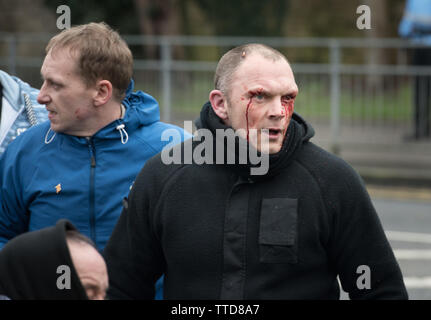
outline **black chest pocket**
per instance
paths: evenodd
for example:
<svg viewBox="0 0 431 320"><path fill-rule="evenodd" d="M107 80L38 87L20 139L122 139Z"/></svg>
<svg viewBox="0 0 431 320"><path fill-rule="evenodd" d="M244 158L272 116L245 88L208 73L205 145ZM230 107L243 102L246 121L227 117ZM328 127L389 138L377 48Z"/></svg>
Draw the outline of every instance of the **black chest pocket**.
<svg viewBox="0 0 431 320"><path fill-rule="evenodd" d="M261 263L297 263L297 258L298 239L297 230L298 223L297 204L297 199L281 198L262 199L259 233L259 251Z"/></svg>

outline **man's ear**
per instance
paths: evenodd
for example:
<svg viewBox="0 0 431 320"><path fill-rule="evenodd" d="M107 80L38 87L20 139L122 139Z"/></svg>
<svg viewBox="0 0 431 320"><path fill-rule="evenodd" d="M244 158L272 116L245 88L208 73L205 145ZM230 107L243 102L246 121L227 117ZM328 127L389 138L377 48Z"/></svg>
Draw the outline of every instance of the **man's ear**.
<svg viewBox="0 0 431 320"><path fill-rule="evenodd" d="M227 101L225 95L219 90L212 90L209 95L209 99L214 112L216 113L216 115L224 121L227 122L229 118L228 116L227 107Z"/></svg>
<svg viewBox="0 0 431 320"><path fill-rule="evenodd" d="M106 80L98 80L96 84L95 89L96 91L94 97L94 102L95 106L100 106L105 104L111 99L113 91L113 87L110 81Z"/></svg>

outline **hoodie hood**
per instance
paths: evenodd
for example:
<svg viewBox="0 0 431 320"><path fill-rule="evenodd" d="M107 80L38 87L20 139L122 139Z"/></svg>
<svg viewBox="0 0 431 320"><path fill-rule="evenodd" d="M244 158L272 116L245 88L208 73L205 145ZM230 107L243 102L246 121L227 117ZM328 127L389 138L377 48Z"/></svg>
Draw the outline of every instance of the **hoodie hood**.
<svg viewBox="0 0 431 320"><path fill-rule="evenodd" d="M283 143L281 150L277 153L269 155L269 168L267 173L262 176L254 175L253 177L250 173L250 169L255 166L249 162L245 164L236 163L232 166L228 166L242 176L255 180L261 177L270 177L277 174L281 170L289 165L305 142L306 144L314 135L314 129L301 116L294 112L286 133L286 137ZM233 129L225 125L220 118L216 115L211 106L210 101L203 105L200 116L195 123L198 129L202 128L209 129L212 133L216 140L217 138L216 129L228 130L226 129ZM227 147L225 141L221 142L225 145L225 155L229 152L235 152L235 156L236 162L239 158L239 142L242 138L236 137L235 149ZM253 148L247 142L246 144L248 148ZM259 151L258 153L259 157L261 154Z"/></svg>
<svg viewBox="0 0 431 320"><path fill-rule="evenodd" d="M23 109L23 104L21 100L20 91L20 86L17 78L9 75L3 71L0 70L0 82L2 83L3 89L2 96L8 101L11 106L15 111L19 111L22 107Z"/></svg>
<svg viewBox="0 0 431 320"><path fill-rule="evenodd" d="M133 116L136 116L137 124L144 126L149 125L156 122L160 120L159 106L156 100L150 95L139 90L140 91L133 92L134 87L134 83L133 79L132 79L126 92L126 97L122 102L126 109L126 114L123 121L130 123L127 125L133 125L131 120L132 116L128 117L128 113L135 108L136 112Z"/></svg>
<svg viewBox="0 0 431 320"><path fill-rule="evenodd" d="M122 102L126 109L125 115L122 119L118 119L98 131L94 136L95 139L101 138L104 139L123 139L124 135L135 131L142 126L148 126L159 121L160 121L159 105L157 101L150 95L141 91L133 92L134 86L134 81L132 79L126 92L126 96ZM123 127L121 131L119 127Z"/></svg>
<svg viewBox="0 0 431 320"><path fill-rule="evenodd" d="M132 79L126 92L126 96L123 100L122 103L126 110L123 118L114 121L102 128L92 136L95 140L102 139L102 140L111 139L120 139L125 144L127 143L128 135L133 132L144 126L148 126L152 124L160 121L160 115L158 102L150 95L141 91L133 92L134 86L134 81ZM56 133L50 130L46 135L46 141L51 141L55 139L54 135L64 136L64 133ZM87 140L82 137L72 137L76 142L86 144Z"/></svg>
<svg viewBox="0 0 431 320"><path fill-rule="evenodd" d="M30 86L29 84L14 76L12 76L3 71L0 70L0 80L2 84L3 88L3 96L8 102L13 109L18 112L22 111L24 109L25 105L23 94L24 93L28 94L30 98L32 106L41 109L45 109L44 105L40 105L37 101L37 97L39 90Z"/></svg>
<svg viewBox="0 0 431 320"><path fill-rule="evenodd" d="M44 106L37 103L37 96L40 91L32 87L18 78L10 75L0 70L0 81L2 85L2 112L0 128L0 155L9 143L17 136L28 128L36 124L47 120L47 112Z"/></svg>
<svg viewBox="0 0 431 320"><path fill-rule="evenodd" d="M57 222L56 226L49 227L39 230L25 233L18 236L9 241L0 252L0 295L6 296L12 300L57 300L70 299L75 300L88 299L85 290L82 285L73 264L66 241L66 230L77 230L67 219L62 219ZM70 288L59 289L56 285L63 273L58 271L59 266L68 266L70 269Z"/></svg>

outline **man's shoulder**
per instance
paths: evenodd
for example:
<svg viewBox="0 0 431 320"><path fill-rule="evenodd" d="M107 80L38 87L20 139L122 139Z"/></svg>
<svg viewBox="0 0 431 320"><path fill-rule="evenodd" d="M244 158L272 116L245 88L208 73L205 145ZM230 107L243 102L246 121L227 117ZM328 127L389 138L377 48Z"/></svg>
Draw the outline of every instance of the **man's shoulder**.
<svg viewBox="0 0 431 320"><path fill-rule="evenodd" d="M353 203L356 201L368 201L366 186L361 176L349 163L338 156L327 151L322 148L309 142L302 150L302 156L297 158L297 163L302 169L300 178L312 184L319 189L321 195L327 204L346 202Z"/></svg>
<svg viewBox="0 0 431 320"><path fill-rule="evenodd" d="M140 141L145 144L149 146L154 150L155 154L161 152L164 147L169 147L180 143L192 137L190 133L184 130L184 129L173 124L158 121L151 124L141 127L137 136Z"/></svg>
<svg viewBox="0 0 431 320"><path fill-rule="evenodd" d="M167 130L174 130L181 134L187 133L184 129L178 126L173 124L160 121L156 121L152 123L144 126L141 128L145 131L150 131L154 133L156 133L160 135Z"/></svg>
<svg viewBox="0 0 431 320"><path fill-rule="evenodd" d="M37 148L37 145L44 145L44 138L49 130L50 124L48 120L44 122L39 124L31 127L27 129L21 133L9 144L8 148L20 148L27 145L31 144L32 148L33 149Z"/></svg>
<svg viewBox="0 0 431 320"><path fill-rule="evenodd" d="M183 170L190 165L185 164L181 163L172 163L166 160L166 156L167 152L171 151L177 148L181 148L182 143L171 148L167 148L151 157L145 164L139 173L136 179L134 184L134 188L139 189L144 189L147 185L152 192L157 192L157 190L162 190L166 186L168 182L175 182Z"/></svg>
<svg viewBox="0 0 431 320"><path fill-rule="evenodd" d="M184 149L185 141L182 141L177 144L169 146L167 144L161 151L150 158L145 165L145 167L148 167L147 171L152 172L159 174L165 175L169 175L178 170L188 165L184 163L183 159L184 153ZM186 142L187 143L192 140L187 139Z"/></svg>
<svg viewBox="0 0 431 320"><path fill-rule="evenodd" d="M309 171L313 176L331 180L334 182L340 179L356 179L360 176L358 174L349 163L337 155L334 154L311 142L307 142L303 147L301 151L301 155L297 158L297 162Z"/></svg>
<svg viewBox="0 0 431 320"><path fill-rule="evenodd" d="M37 125L28 129L15 138L11 143L9 143L4 152L0 157L1 163L1 169L14 167L19 168L27 168L26 170L34 166L30 164L45 163L46 158L42 159L46 154L43 149L46 145L44 141L47 132L49 128L49 121L48 124L44 124ZM55 155L55 150L50 153Z"/></svg>

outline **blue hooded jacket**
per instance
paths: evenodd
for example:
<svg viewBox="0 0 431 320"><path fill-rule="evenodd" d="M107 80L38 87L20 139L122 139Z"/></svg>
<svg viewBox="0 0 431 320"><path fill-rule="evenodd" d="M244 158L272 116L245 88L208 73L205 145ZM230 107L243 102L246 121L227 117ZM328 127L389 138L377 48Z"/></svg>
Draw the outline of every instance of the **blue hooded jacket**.
<svg viewBox="0 0 431 320"><path fill-rule="evenodd" d="M20 134L30 127L37 124L48 120L48 115L45 106L37 103L37 96L40 91L32 87L18 78L10 75L5 72L0 70L0 81L3 87L2 94L2 107L0 129L0 155L2 154L9 143Z"/></svg>
<svg viewBox="0 0 431 320"><path fill-rule="evenodd" d="M53 225L61 218L67 218L84 234L90 237L101 251L104 248L122 210L122 199L127 196L136 176L148 159L161 151L164 146L171 141L162 141L162 132L170 129L178 130L182 139L192 136L176 126L160 122L158 103L153 97L140 91L132 93L133 81L122 104L127 108L124 118L116 120L100 130L90 138L72 136L51 131L49 121L33 127L16 138L7 148L0 161L0 250L8 240L19 234Z"/></svg>

